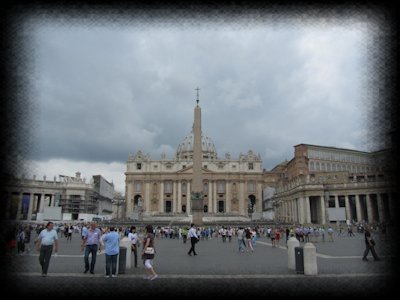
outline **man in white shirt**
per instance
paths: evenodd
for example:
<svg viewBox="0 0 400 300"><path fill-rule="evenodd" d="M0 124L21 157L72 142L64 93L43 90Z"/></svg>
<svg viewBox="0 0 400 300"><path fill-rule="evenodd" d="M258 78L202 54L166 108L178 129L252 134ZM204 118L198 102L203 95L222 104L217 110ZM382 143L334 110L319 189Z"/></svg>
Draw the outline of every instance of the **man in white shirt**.
<svg viewBox="0 0 400 300"><path fill-rule="evenodd" d="M56 230L53 229L53 222L48 222L45 229L41 231L36 242L36 248L40 251L39 260L40 264L42 268L42 276L47 276L47 273L52 252L54 244L55 256L58 252L58 236Z"/></svg>
<svg viewBox="0 0 400 300"><path fill-rule="evenodd" d="M191 253L193 252L194 255L198 255L197 254L195 250L195 245L198 241L199 239L196 233L196 229L193 223L192 222L191 227L188 232L188 237L190 238L191 242L191 247L189 253L188 251L188 255L192 255Z"/></svg>

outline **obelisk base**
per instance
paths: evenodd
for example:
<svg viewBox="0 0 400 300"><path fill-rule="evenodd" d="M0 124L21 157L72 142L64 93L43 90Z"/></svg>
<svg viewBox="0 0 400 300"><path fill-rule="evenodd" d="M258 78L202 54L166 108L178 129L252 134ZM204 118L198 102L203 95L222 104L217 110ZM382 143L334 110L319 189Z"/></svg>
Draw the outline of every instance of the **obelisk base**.
<svg viewBox="0 0 400 300"><path fill-rule="evenodd" d="M203 198L204 198L201 192L194 192L191 194L192 216L192 223L194 223L196 227L199 226L203 226Z"/></svg>

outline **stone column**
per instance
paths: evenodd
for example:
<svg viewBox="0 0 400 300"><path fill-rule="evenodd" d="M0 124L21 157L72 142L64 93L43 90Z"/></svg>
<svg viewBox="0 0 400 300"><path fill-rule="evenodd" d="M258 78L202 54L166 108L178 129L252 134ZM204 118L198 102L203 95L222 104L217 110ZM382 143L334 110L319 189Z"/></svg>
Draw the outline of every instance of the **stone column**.
<svg viewBox="0 0 400 300"><path fill-rule="evenodd" d="M298 208L299 215L299 219L298 219L300 224L304 224L305 222L305 210L304 205L305 207L304 203L305 201L303 197L299 197L301 198L298 198L298 204L299 210Z"/></svg>
<svg viewBox="0 0 400 300"><path fill-rule="evenodd" d="M338 195L334 195L335 207L335 208L339 208L339 206Z"/></svg>
<svg viewBox="0 0 400 300"><path fill-rule="evenodd" d="M42 213L44 212L44 205L45 199L44 194L40 194L41 199L40 204L39 212Z"/></svg>
<svg viewBox="0 0 400 300"><path fill-rule="evenodd" d="M178 211L177 204L178 204L177 201L177 183L175 179L173 182L173 194L172 199L173 203L172 208L172 212L175 213Z"/></svg>
<svg viewBox="0 0 400 300"><path fill-rule="evenodd" d="M308 224L312 223L311 222L310 205L310 201L308 196L306 196L305 199L305 222Z"/></svg>
<svg viewBox="0 0 400 300"><path fill-rule="evenodd" d="M348 195L345 195L345 205L346 215L346 219L351 221L352 219L351 215L350 204Z"/></svg>
<svg viewBox="0 0 400 300"><path fill-rule="evenodd" d="M355 197L356 208L357 222L360 222L362 219L361 208L360 199L358 194L356 194Z"/></svg>
<svg viewBox="0 0 400 300"><path fill-rule="evenodd" d="M385 219L384 211L383 200L380 193L377 193L377 197L378 213L378 220L379 222L383 222L387 221Z"/></svg>
<svg viewBox="0 0 400 300"><path fill-rule="evenodd" d="M159 211L160 213L164 212L164 184L163 180L161 180L160 185L160 192L159 207Z"/></svg>
<svg viewBox="0 0 400 300"><path fill-rule="evenodd" d="M284 218L285 222L289 222L289 217L288 206L288 202L286 198L284 201Z"/></svg>
<svg viewBox="0 0 400 300"><path fill-rule="evenodd" d="M326 208L325 199L324 195L321 195L320 198L320 202L321 218L321 224L326 224Z"/></svg>
<svg viewBox="0 0 400 300"><path fill-rule="evenodd" d="M226 202L225 213L230 213L231 209L230 210L231 194L231 185L229 180L226 180L225 183L226 197Z"/></svg>
<svg viewBox="0 0 400 300"><path fill-rule="evenodd" d="M214 212L212 203L213 199L213 193L212 188L213 182L211 181L209 181L208 186L208 211L209 213L213 213Z"/></svg>
<svg viewBox="0 0 400 300"><path fill-rule="evenodd" d="M133 181L128 181L127 184L127 190L125 200L126 213L127 215L133 211L132 203L131 199L133 198L132 192L132 188L134 183Z"/></svg>
<svg viewBox="0 0 400 300"><path fill-rule="evenodd" d="M366 194L366 198L367 212L368 223L374 222L373 221L373 219L372 208L370 194Z"/></svg>
<svg viewBox="0 0 400 300"><path fill-rule="evenodd" d="M179 180L178 183L177 201L178 208L177 211L179 213L183 212L182 211L182 189L181 180Z"/></svg>
<svg viewBox="0 0 400 300"><path fill-rule="evenodd" d="M242 180L239 184L239 212L242 216L243 215L247 216L247 214L244 209L245 205L244 192L244 183Z"/></svg>
<svg viewBox="0 0 400 300"><path fill-rule="evenodd" d="M29 197L29 201L28 214L27 219L29 222L32 218L32 216L33 204L34 200L32 196L32 194L30 194Z"/></svg>
<svg viewBox="0 0 400 300"><path fill-rule="evenodd" d="M214 191L213 192L213 202L214 206L213 204L214 213L217 213L218 210L217 209L218 198L217 195L217 181L214 181L213 186Z"/></svg>
<svg viewBox="0 0 400 300"><path fill-rule="evenodd" d="M150 213L150 188L151 184L150 182L146 182L145 187L145 197L143 205L144 205L143 210L144 212L149 213Z"/></svg>
<svg viewBox="0 0 400 300"><path fill-rule="evenodd" d="M390 192L386 195L388 195L388 199L389 213L389 220L386 221L391 221L391 220L395 221L396 207L395 203L393 202L395 201L393 196L391 192ZM396 216L397 218L397 215ZM396 221L397 223L397 220Z"/></svg>
<svg viewBox="0 0 400 300"><path fill-rule="evenodd" d="M186 199L187 201L186 206L186 210L188 214L191 214L191 184L188 180L187 185L187 191L186 195L187 195Z"/></svg>
<svg viewBox="0 0 400 300"><path fill-rule="evenodd" d="M19 195L19 199L18 206L17 215L16 213L17 220L21 220L22 214L21 215L22 204L23 198L23 194L22 191Z"/></svg>
<svg viewBox="0 0 400 300"><path fill-rule="evenodd" d="M257 191L256 196L257 194L256 205L257 209L256 210L257 212L262 213L263 209L262 208L262 183L257 183Z"/></svg>

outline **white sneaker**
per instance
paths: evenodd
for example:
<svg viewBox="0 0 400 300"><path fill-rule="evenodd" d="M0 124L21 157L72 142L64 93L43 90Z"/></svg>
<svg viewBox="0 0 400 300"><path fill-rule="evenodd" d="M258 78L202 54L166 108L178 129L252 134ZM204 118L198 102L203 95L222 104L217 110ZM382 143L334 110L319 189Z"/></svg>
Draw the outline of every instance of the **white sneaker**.
<svg viewBox="0 0 400 300"><path fill-rule="evenodd" d="M106 275L103 277L107 278L110 278L110 275Z"/></svg>
<svg viewBox="0 0 400 300"><path fill-rule="evenodd" d="M112 277L115 278L118 276L113 274Z"/></svg>
<svg viewBox="0 0 400 300"><path fill-rule="evenodd" d="M157 274L153 276L149 279L152 280L153 280L157 278L159 276Z"/></svg>

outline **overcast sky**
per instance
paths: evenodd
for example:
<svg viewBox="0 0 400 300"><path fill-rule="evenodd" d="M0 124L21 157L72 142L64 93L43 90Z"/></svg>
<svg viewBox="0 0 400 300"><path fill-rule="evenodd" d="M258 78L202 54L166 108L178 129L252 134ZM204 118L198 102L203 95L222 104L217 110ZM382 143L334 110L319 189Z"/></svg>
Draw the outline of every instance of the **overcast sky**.
<svg viewBox="0 0 400 300"><path fill-rule="evenodd" d="M40 178L44 175L51 179L60 174L74 176L76 171L80 171L85 179L100 173L121 192L125 192L124 175L128 156L141 150L157 160L163 151L172 160L179 142L191 131L196 95L195 88L200 87L200 105L202 109L202 129L214 142L220 159L227 151L235 158L251 149L262 156L264 169L269 170L281 162L293 157L294 145L305 143L367 151L365 122L367 58L368 26L361 22L348 22L342 25L338 22L310 24L292 23L241 26L229 23L223 26L184 26L180 24L165 26L136 26L131 24L124 26L69 24L55 20L51 22L38 22L24 30L30 35L34 68L32 100L35 104L35 146L30 158L32 162L30 172Z"/></svg>

